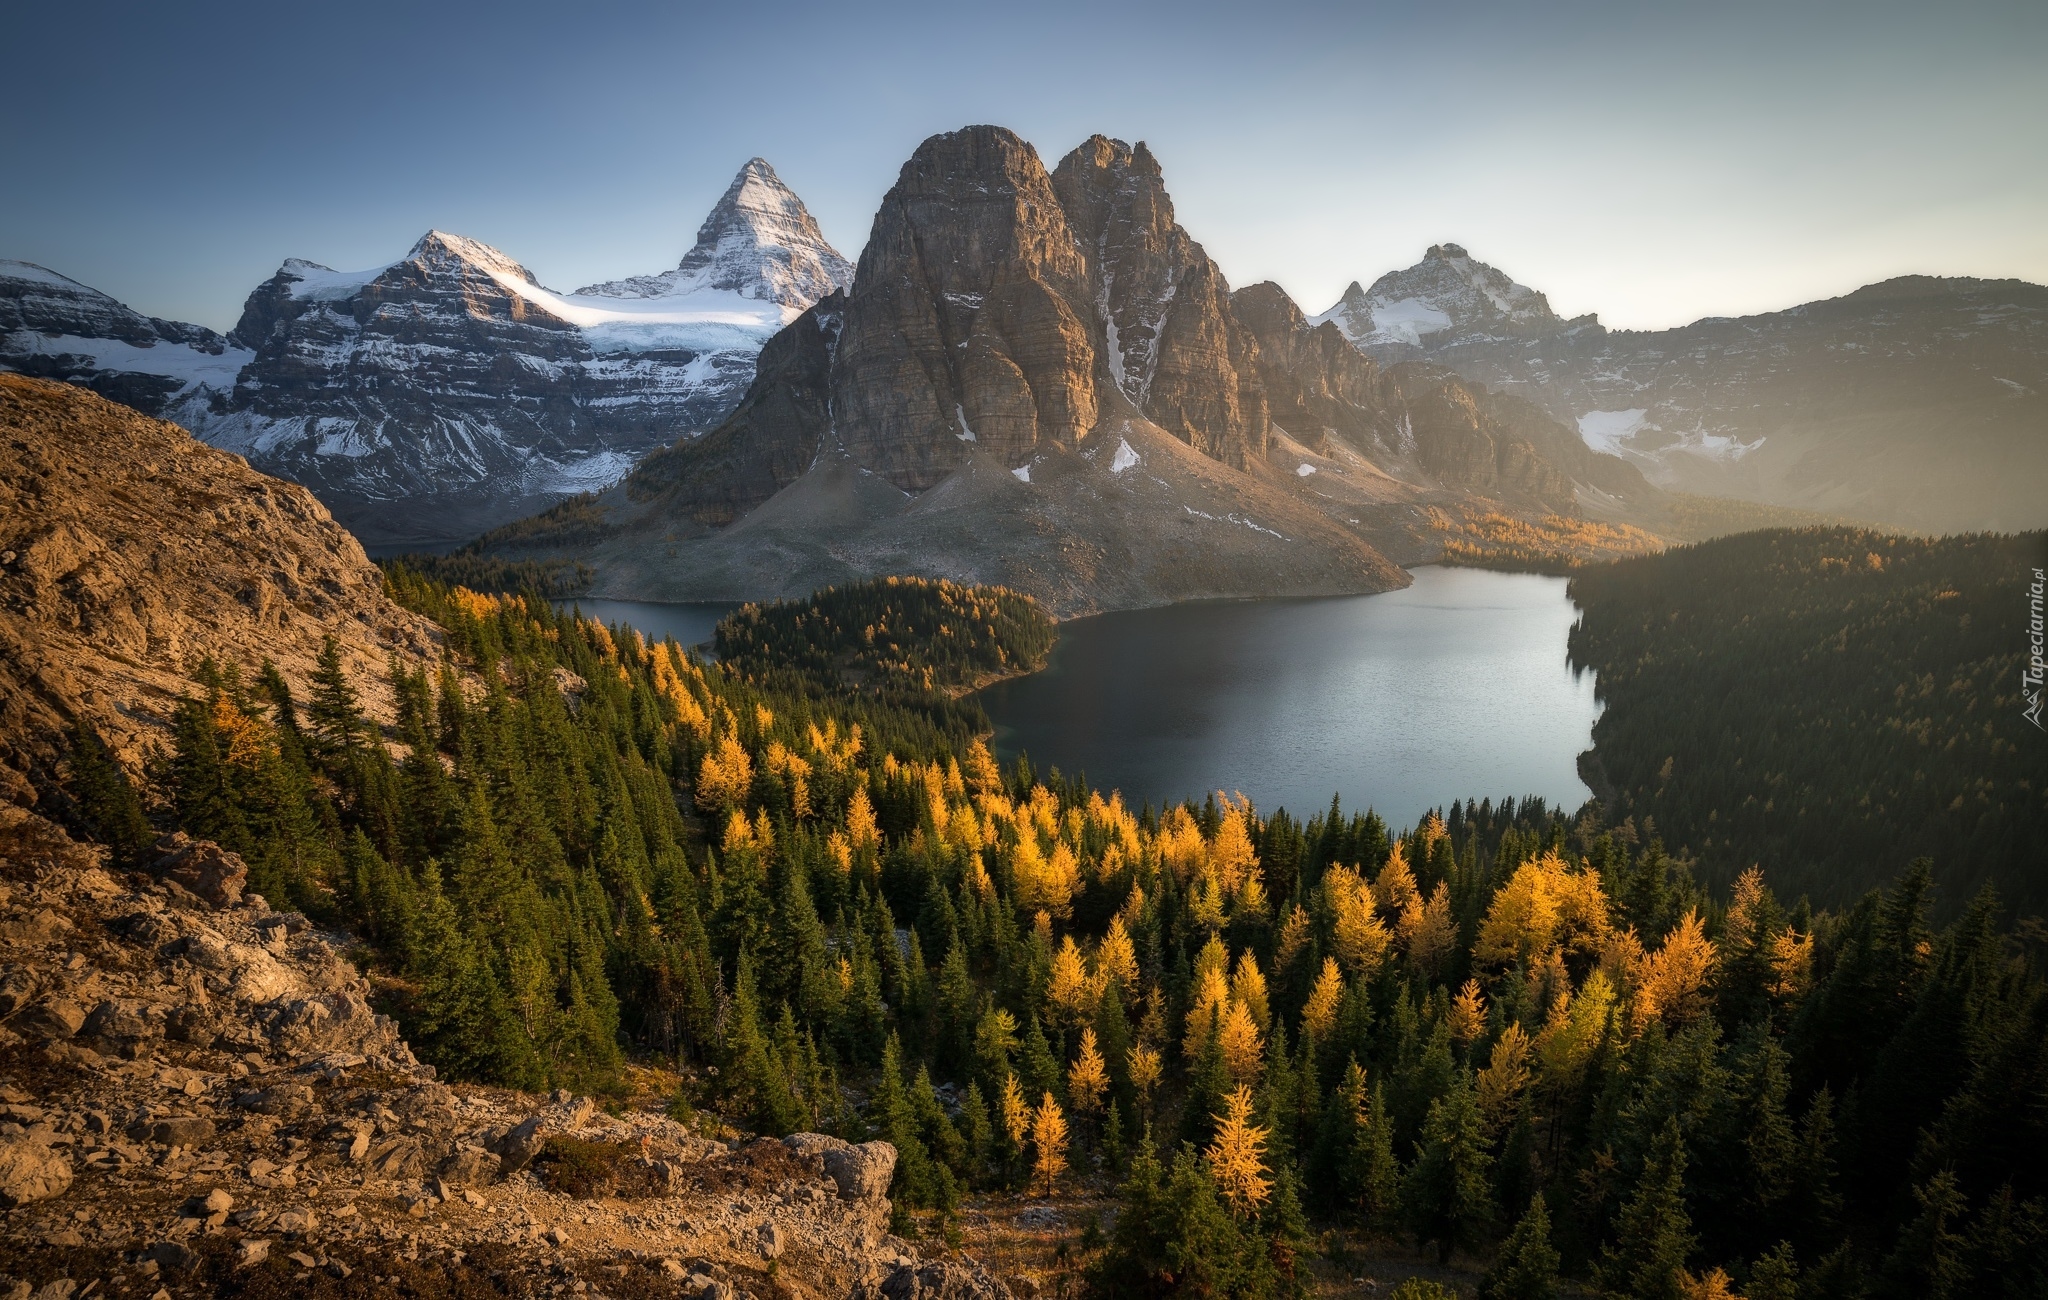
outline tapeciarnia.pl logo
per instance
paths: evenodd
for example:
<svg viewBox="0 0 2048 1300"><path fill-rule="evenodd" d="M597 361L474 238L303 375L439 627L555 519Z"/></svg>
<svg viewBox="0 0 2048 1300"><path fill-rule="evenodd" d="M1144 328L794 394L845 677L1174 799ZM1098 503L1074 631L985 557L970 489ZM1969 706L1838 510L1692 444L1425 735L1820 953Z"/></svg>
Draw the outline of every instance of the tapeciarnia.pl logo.
<svg viewBox="0 0 2048 1300"><path fill-rule="evenodd" d="M2043 721L2044 699L2043 684L2048 675L2048 662L2044 662L2044 590L2048 590L2048 580L2042 568L2037 567L2032 570L2033 579L2029 588L2030 610L2028 628L2030 647L2029 659L2023 673L2023 697L2026 703L2023 716L2039 729L2048 730Z"/></svg>

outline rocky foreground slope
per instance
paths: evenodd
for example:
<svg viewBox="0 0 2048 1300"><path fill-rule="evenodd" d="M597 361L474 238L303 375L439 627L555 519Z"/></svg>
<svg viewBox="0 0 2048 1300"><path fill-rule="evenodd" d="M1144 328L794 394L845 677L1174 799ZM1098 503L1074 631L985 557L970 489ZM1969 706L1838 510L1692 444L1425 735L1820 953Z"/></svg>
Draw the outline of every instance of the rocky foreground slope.
<svg viewBox="0 0 2048 1300"><path fill-rule="evenodd" d="M0 803L0 1294L51 1299L76 1295L539 1295L1007 1300L1009 1290L964 1259L929 1261L888 1232L894 1148L811 1134L743 1143L715 1141L654 1111L607 1114L587 1099L445 1085L413 1057L390 1020L371 1010L369 985L346 958L346 936L323 933L241 891L242 864L209 844L166 840L156 870L125 874L33 812Z"/></svg>
<svg viewBox="0 0 2048 1300"><path fill-rule="evenodd" d="M482 548L507 555L568 555L596 567L599 594L658 599L760 599L886 572L1016 586L1061 615L1203 597L1369 593L1405 583L1396 565L1434 557L1432 509L1475 505L1539 515L1639 504L1655 494L1630 466L1595 453L1533 408L1504 404L1437 367L1381 368L1349 347L1335 325L1312 326L1275 285L1233 292L1215 263L1177 221L1157 161L1145 147L1093 136L1049 171L1031 145L1004 129L982 125L925 140L883 199L849 293L824 299L767 345L748 396L718 430L651 455L623 485L485 537Z"/></svg>
<svg viewBox="0 0 2048 1300"><path fill-rule="evenodd" d="M1711 318L1666 331L1609 331L1592 315L1563 320L1538 293L1454 245L1438 245L1417 265L1384 275L1367 290L1354 283L1323 316L1365 353L1385 363L1424 360L1530 404L1578 429L1586 445L1626 459L1659 486L1935 531L2010 530L2048 524L2048 505L2037 488L2048 469L2048 288L2019 281L1907 276L1864 287L1841 297L1739 319Z"/></svg>
<svg viewBox="0 0 2048 1300"><path fill-rule="evenodd" d="M381 575L356 541L306 489L254 472L240 457L208 447L174 424L146 417L73 385L0 374L0 795L20 796L52 771L75 719L90 719L116 753L133 767L167 739L170 717L202 658L252 673L268 658L303 700L325 635L336 638L346 672L374 718L391 717L388 668L392 655L412 664L438 657L439 630L383 596Z"/></svg>

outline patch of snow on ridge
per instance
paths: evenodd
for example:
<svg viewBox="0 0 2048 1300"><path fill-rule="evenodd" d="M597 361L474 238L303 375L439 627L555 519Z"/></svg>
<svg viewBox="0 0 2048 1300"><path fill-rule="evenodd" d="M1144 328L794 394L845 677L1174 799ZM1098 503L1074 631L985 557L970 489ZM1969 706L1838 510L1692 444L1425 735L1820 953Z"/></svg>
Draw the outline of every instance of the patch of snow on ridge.
<svg viewBox="0 0 2048 1300"><path fill-rule="evenodd" d="M1031 483L1030 472L1031 466L1027 463L1010 471L1019 481L1027 484Z"/></svg>
<svg viewBox="0 0 2048 1300"><path fill-rule="evenodd" d="M183 344L163 340L148 348L116 339L45 335L33 330L23 330L4 336L3 350L14 355L66 355L90 358L91 367L104 371L161 375L180 383L186 391L201 383L224 393L232 390L240 370L255 354L249 350L230 346L217 356Z"/></svg>
<svg viewBox="0 0 2048 1300"><path fill-rule="evenodd" d="M1127 440L1120 438L1117 449L1110 468L1113 474L1120 474L1140 463L1140 457L1130 446Z"/></svg>
<svg viewBox="0 0 2048 1300"><path fill-rule="evenodd" d="M1644 407L1616 411L1590 411L1578 417L1577 424L1581 438L1591 450L1608 454L1619 454L1621 444L1641 430L1646 424L1647 411Z"/></svg>
<svg viewBox="0 0 2048 1300"><path fill-rule="evenodd" d="M956 435L961 441L970 442L977 442L977 437L967 422L962 404L956 404L956 418L960 432Z"/></svg>
<svg viewBox="0 0 2048 1300"><path fill-rule="evenodd" d="M1419 346L1424 336L1451 328L1452 318L1438 306L1424 299L1411 297L1392 302L1373 304L1371 308L1372 340L1376 342L1401 342Z"/></svg>
<svg viewBox="0 0 2048 1300"><path fill-rule="evenodd" d="M341 272L303 259L289 258L282 264L281 271L296 278L288 290L293 299L305 301L335 301L349 298L374 281L396 262L361 271Z"/></svg>
<svg viewBox="0 0 2048 1300"><path fill-rule="evenodd" d="M1316 466L1303 462L1298 467L1296 473L1298 477L1304 477L1312 475L1318 472Z"/></svg>

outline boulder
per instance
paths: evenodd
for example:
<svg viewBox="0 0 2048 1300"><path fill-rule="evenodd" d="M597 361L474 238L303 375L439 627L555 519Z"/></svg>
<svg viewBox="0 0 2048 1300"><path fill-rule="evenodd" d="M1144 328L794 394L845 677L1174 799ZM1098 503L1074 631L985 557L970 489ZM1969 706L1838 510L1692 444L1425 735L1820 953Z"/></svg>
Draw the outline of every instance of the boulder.
<svg viewBox="0 0 2048 1300"><path fill-rule="evenodd" d="M526 1166L539 1154L546 1142L542 1132L543 1117L532 1116L513 1128L491 1145L500 1158L499 1174L508 1175Z"/></svg>
<svg viewBox="0 0 2048 1300"><path fill-rule="evenodd" d="M478 1146L460 1145L440 1162L438 1173L455 1185L487 1183L499 1172L501 1159Z"/></svg>
<svg viewBox="0 0 2048 1300"><path fill-rule="evenodd" d="M193 1146L211 1139L216 1131L214 1123L208 1118L197 1116L162 1116L140 1120L128 1127L127 1132L131 1140L151 1142L167 1146Z"/></svg>
<svg viewBox="0 0 2048 1300"><path fill-rule="evenodd" d="M70 998L54 996L45 999L17 1015L8 1026L28 1039L39 1041L66 1040L77 1034L86 1021L86 1010Z"/></svg>
<svg viewBox="0 0 2048 1300"><path fill-rule="evenodd" d="M68 1155L24 1134L0 1138L0 1207L11 1208L61 1195L71 1185L73 1174Z"/></svg>
<svg viewBox="0 0 2048 1300"><path fill-rule="evenodd" d="M211 841L193 839L183 832L175 832L158 839L149 869L160 878L177 885L217 907L230 907L239 903L247 880L247 866L240 857Z"/></svg>
<svg viewBox="0 0 2048 1300"><path fill-rule="evenodd" d="M842 1198L851 1201L866 1201L884 1198L888 1193L897 1159L897 1152L893 1145L879 1140L828 1151L823 1154L825 1171L838 1186Z"/></svg>
<svg viewBox="0 0 2048 1300"><path fill-rule="evenodd" d="M855 1294L865 1300L1013 1300L1013 1294L1007 1286L977 1266L949 1260L901 1264L874 1290L859 1290Z"/></svg>
<svg viewBox="0 0 2048 1300"><path fill-rule="evenodd" d="M105 999L95 1008L84 1023L82 1031L85 1036L119 1046L135 1045L161 1037L164 1031L163 1014L159 1008L138 999Z"/></svg>

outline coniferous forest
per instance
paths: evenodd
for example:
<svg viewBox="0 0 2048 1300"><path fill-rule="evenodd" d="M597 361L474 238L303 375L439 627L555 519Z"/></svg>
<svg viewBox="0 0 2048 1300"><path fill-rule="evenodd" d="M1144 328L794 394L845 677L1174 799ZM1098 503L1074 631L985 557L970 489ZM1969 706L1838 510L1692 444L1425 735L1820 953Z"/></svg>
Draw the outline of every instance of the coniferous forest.
<svg viewBox="0 0 2048 1300"><path fill-rule="evenodd" d="M1841 909L1921 856L1933 859L1941 916L1955 916L1989 882L2022 914L2048 910L2048 783L2024 708L2018 667L2026 647L2026 585L2034 566L2048 564L2048 534L1975 534L1934 540L1837 528L1754 532L1588 569L1575 576L1570 593L1584 614L1570 641L1573 663L1594 668L1606 710L1594 729L1597 754L1616 812L1630 815L1698 856L1704 877L1724 891L1743 869L1761 863L1779 891Z"/></svg>
<svg viewBox="0 0 2048 1300"><path fill-rule="evenodd" d="M620 1094L633 1059L678 1069L677 1113L708 1109L765 1134L815 1129L894 1142L900 1229L940 1236L963 1198L1002 1189L1056 1193L1083 1181L1115 1186L1120 1212L1079 1244L1099 1296L1285 1296L1304 1292L1311 1255L1395 1238L1485 1268L1485 1296L1532 1300L1574 1285L1628 1297L2029 1296L2048 1288L2048 1003L2040 945L2022 945L1990 889L1948 896L2005 842L1989 831L1914 839L1926 810L1873 788L1866 825L1894 824L1886 855L1856 849L1883 886L1815 912L1806 839L1710 891L1650 823L1526 802L1454 802L1411 828L1333 805L1304 818L1222 797L1156 810L989 753L964 713L802 684L846 655L929 688L1033 652L1042 621L998 592L891 588L757 613L720 630L728 667L554 610L539 596L476 595L396 566L388 589L447 629L448 658L427 674L394 669L400 716L389 734L370 727L333 654L308 698L294 698L276 672L203 664L179 716L176 747L139 790L81 733L71 784L82 817L114 846L140 847L154 817L242 853L262 894L354 932L416 1049L453 1078ZM1905 577L1947 560L1864 543L1876 627L1921 601L1987 622L1971 591ZM1662 789L1714 828L1751 817L1736 785L1674 769ZM1620 663L1610 717L1629 713L1633 677L1598 593L1580 653ZM1745 544L1786 550L1794 611L1802 573L1850 543L1779 535ZM1966 671L1926 692L1946 710L2003 689ZM793 649L801 618L835 629L822 665ZM1763 636L1733 621L1689 627L1693 638ZM1707 597L1713 552L1681 552ZM1657 805L1655 827L1689 836L1697 824ZM1933 859L1886 868L1901 845ZM1772 673L1815 647L1787 642ZM1609 584L1647 581L1624 564Z"/></svg>

